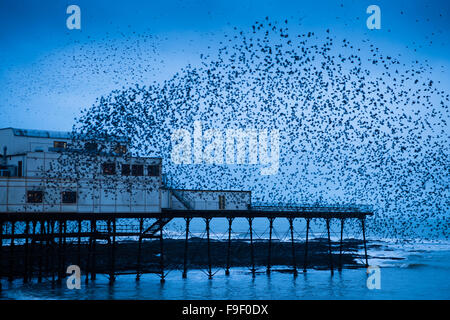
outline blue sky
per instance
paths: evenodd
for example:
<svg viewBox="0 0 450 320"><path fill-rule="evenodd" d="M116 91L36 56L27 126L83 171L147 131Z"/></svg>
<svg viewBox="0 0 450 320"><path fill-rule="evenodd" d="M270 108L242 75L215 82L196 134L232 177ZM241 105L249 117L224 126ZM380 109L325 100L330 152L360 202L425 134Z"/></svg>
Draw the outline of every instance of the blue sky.
<svg viewBox="0 0 450 320"><path fill-rule="evenodd" d="M268 16L273 20L290 20L290 27L300 30L322 32L330 27L334 35L357 42L368 38L384 52L400 53L408 61L417 59L429 61L436 71L436 78L444 79L450 68L450 43L448 33L450 26L450 1L363 1L359 0L311 1L221 1L217 0L165 1L147 1L129 0L125 2L109 1L46 1L0 0L0 127L16 127L61 130L69 130L80 110L95 103L95 99L114 90L137 83L142 85L168 78L185 65L198 63L200 53L213 52L224 35L235 27L247 31L255 21L260 21ZM82 30L67 30L66 25L66 7L72 3L81 7ZM381 7L382 30L368 30L366 26L366 9L371 3Z"/></svg>

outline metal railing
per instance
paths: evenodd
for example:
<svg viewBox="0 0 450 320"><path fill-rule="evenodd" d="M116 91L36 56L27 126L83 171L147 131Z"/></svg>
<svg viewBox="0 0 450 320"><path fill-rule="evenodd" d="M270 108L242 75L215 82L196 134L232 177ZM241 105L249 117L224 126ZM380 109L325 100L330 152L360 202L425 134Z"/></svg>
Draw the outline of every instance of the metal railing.
<svg viewBox="0 0 450 320"><path fill-rule="evenodd" d="M170 189L170 190L177 200L181 202L185 207L187 209L192 210L193 208L189 201L182 196L181 193L173 189Z"/></svg>
<svg viewBox="0 0 450 320"><path fill-rule="evenodd" d="M179 202L181 202L186 209L192 210L193 208L189 200L182 196L182 194L173 188L171 179L168 178L166 174L162 174L162 182L163 186L171 192Z"/></svg>
<svg viewBox="0 0 450 320"><path fill-rule="evenodd" d="M133 225L117 225L116 228L116 233L139 233L139 226ZM106 233L113 230L111 225L110 231L107 225L98 225L95 229L99 232L104 232Z"/></svg>
<svg viewBox="0 0 450 320"><path fill-rule="evenodd" d="M368 205L356 204L329 205L317 204L297 204L275 203L260 203L256 202L251 205L250 210L265 211L286 211L299 212L297 211L306 212L371 212L373 211L372 207Z"/></svg>

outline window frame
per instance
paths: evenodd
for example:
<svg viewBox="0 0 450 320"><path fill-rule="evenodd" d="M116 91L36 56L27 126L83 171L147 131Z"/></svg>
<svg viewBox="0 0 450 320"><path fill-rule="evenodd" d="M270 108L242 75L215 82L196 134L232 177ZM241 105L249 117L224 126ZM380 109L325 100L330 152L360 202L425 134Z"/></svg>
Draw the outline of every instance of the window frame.
<svg viewBox="0 0 450 320"><path fill-rule="evenodd" d="M66 191L62 191L61 194L61 203L64 204L76 204L77 202L77 192L75 191L68 190ZM75 201L71 202L64 201L64 197L66 193L70 193L75 195L74 200Z"/></svg>
<svg viewBox="0 0 450 320"><path fill-rule="evenodd" d="M121 175L124 176L131 176L131 165L129 164L121 164ZM126 171L125 168L128 168Z"/></svg>
<svg viewBox="0 0 450 320"><path fill-rule="evenodd" d="M103 162L102 165L102 171L103 175L115 175L116 173L116 163L114 162ZM109 165L111 165L113 166L111 172L109 172L106 170Z"/></svg>
<svg viewBox="0 0 450 320"><path fill-rule="evenodd" d="M27 197L26 202L30 204L38 204L43 203L44 195L43 191L39 190L27 190ZM39 194L37 201L30 201L30 196L32 193Z"/></svg>
<svg viewBox="0 0 450 320"><path fill-rule="evenodd" d="M67 143L66 141L62 141L54 140L53 143L53 148L58 149L66 149L67 147ZM59 146L61 144L64 146Z"/></svg>
<svg viewBox="0 0 450 320"><path fill-rule="evenodd" d="M153 177L159 177L161 174L160 165L148 165L147 168L147 175ZM156 168L157 171L157 175L152 174L150 174L154 171L150 170L150 167L152 167Z"/></svg>
<svg viewBox="0 0 450 320"><path fill-rule="evenodd" d="M131 167L131 176L144 176L144 165L142 164L132 164ZM138 171L135 171L138 169L136 168L142 168ZM139 173L141 174L138 174Z"/></svg>

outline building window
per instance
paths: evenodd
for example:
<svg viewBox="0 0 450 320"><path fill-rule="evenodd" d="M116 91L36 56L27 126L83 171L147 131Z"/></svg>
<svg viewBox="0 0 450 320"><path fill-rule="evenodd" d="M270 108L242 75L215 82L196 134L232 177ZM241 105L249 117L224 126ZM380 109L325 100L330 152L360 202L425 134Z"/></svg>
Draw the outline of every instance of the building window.
<svg viewBox="0 0 450 320"><path fill-rule="evenodd" d="M122 164L121 169L121 174L124 176L129 176L131 172L131 169L129 164Z"/></svg>
<svg viewBox="0 0 450 320"><path fill-rule="evenodd" d="M77 193L73 191L65 191L63 192L62 193L62 203L67 204L72 204L76 203L77 197Z"/></svg>
<svg viewBox="0 0 450 320"><path fill-rule="evenodd" d="M149 165L148 168L148 176L159 176L160 174L159 165Z"/></svg>
<svg viewBox="0 0 450 320"><path fill-rule="evenodd" d="M56 148L61 149L65 149L67 146L67 142L63 141L54 141L53 143L53 147Z"/></svg>
<svg viewBox="0 0 450 320"><path fill-rule="evenodd" d="M114 152L117 154L125 154L127 151L127 147L125 145L121 145L119 144L115 147Z"/></svg>
<svg viewBox="0 0 450 320"><path fill-rule="evenodd" d="M90 152L94 152L97 151L98 147L97 143L93 142L88 142L86 143L85 144L85 150Z"/></svg>
<svg viewBox="0 0 450 320"><path fill-rule="evenodd" d="M116 167L114 162L109 162L111 163L104 163L102 164L102 168L103 174L108 175L114 175L116 172Z"/></svg>
<svg viewBox="0 0 450 320"><path fill-rule="evenodd" d="M132 175L135 176L143 176L143 165L132 165Z"/></svg>
<svg viewBox="0 0 450 320"><path fill-rule="evenodd" d="M0 166L0 176L5 177L9 177L10 175L10 171L9 171L7 166Z"/></svg>
<svg viewBox="0 0 450 320"><path fill-rule="evenodd" d="M41 191L27 191L27 203L42 203L43 201L43 192Z"/></svg>
<svg viewBox="0 0 450 320"><path fill-rule="evenodd" d="M219 210L224 210L225 208L225 196L223 195L219 195Z"/></svg>

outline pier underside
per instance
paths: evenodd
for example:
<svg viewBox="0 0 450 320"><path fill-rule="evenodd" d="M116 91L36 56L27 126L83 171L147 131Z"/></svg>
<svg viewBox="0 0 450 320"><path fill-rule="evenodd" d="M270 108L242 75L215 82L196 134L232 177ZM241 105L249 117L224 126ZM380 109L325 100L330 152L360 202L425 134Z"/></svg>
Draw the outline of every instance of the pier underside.
<svg viewBox="0 0 450 320"><path fill-rule="evenodd" d="M341 207L260 206L245 210L173 210L165 209L160 213L141 213L137 212L121 213L0 212L0 279L14 280L21 277L25 283L35 278L40 283L44 278L60 284L65 276L68 265L77 265L81 269L86 281L95 280L98 273L108 274L111 284L120 274L135 274L138 281L144 273L156 273L164 280L170 268L183 270L182 277L187 277L189 267L194 268L204 268L209 278L213 278L217 268L225 270L225 274L229 275L231 266L248 266L253 276L262 265L267 273L271 272L273 265L279 264L281 258L277 256L281 240L274 235L274 219L286 219L289 224L288 241L281 242L282 250L290 252L290 271L296 276L299 270L305 272L312 267L310 254L319 252L321 261L325 258L329 261L325 266L333 274L335 269L341 270L350 260L350 256L342 251L355 250L354 243L344 239L344 225L346 220L355 220L360 222L362 234L361 244L364 246L363 267L368 265L367 249L365 235L365 218L373 214L368 210ZM211 236L211 220L224 217L228 223L227 233L221 242ZM177 239L169 238L165 232L166 224L175 219L184 221L183 237ZM233 239L233 221L238 218L248 220L248 230L245 239ZM325 221L326 234L321 241L311 239L310 224L318 219ZM260 218L268 220L268 237L262 242L254 231L253 221ZM190 227L193 219L204 219L204 236L200 239L192 234ZM330 223L337 221L340 228L340 241L332 241L330 234ZM302 220L305 225L304 238L300 242L294 227L294 221ZM132 252L131 263L124 264L122 255ZM199 255L192 253L201 249L204 255L204 265L197 259Z"/></svg>

